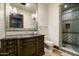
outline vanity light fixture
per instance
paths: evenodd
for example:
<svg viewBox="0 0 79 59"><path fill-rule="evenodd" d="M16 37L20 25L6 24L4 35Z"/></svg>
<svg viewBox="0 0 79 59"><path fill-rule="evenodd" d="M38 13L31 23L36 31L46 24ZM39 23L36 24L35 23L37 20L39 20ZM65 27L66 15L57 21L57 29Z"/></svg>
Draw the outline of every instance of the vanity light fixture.
<svg viewBox="0 0 79 59"><path fill-rule="evenodd" d="M15 13L17 13L17 9L15 7L9 6L9 10L10 14L13 13L17 14Z"/></svg>
<svg viewBox="0 0 79 59"><path fill-rule="evenodd" d="M17 9L15 8L13 8L13 13L17 13Z"/></svg>

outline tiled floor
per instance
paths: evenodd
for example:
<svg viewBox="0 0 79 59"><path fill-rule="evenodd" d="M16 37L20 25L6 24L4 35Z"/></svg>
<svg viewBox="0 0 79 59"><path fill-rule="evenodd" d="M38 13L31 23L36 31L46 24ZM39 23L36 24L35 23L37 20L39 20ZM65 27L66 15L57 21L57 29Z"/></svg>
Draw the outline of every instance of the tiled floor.
<svg viewBox="0 0 79 59"><path fill-rule="evenodd" d="M45 55L43 56L71 56L71 55L62 51L53 51L52 49L52 51L46 48L45 49Z"/></svg>

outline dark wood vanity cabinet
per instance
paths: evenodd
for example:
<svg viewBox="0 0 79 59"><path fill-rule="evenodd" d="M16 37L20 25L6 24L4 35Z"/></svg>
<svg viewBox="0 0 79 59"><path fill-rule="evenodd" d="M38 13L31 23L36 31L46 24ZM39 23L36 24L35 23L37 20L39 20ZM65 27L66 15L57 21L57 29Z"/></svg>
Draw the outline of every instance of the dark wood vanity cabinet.
<svg viewBox="0 0 79 59"><path fill-rule="evenodd" d="M44 55L44 35L40 35L38 36L26 37L22 38L18 38L6 39L2 39L1 41L1 45L2 53L8 53L3 55L16 56L39 56Z"/></svg>

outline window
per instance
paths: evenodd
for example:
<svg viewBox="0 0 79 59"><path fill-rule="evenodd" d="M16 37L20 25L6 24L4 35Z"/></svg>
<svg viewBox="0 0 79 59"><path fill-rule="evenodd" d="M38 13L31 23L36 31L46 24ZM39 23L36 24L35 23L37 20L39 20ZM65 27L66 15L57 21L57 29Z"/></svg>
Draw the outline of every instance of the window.
<svg viewBox="0 0 79 59"><path fill-rule="evenodd" d="M23 28L23 15L19 14L11 14L10 17L10 28Z"/></svg>

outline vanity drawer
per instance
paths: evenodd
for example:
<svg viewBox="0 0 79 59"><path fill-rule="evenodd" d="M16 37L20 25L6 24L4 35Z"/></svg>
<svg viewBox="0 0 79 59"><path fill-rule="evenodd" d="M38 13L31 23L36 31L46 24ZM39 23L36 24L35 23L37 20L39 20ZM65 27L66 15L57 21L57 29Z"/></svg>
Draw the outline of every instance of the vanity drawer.
<svg viewBox="0 0 79 59"><path fill-rule="evenodd" d="M12 41L13 42L9 41L3 41L2 44L3 49L4 47L8 47L6 48L10 47L9 48L14 47L16 46L16 42Z"/></svg>
<svg viewBox="0 0 79 59"><path fill-rule="evenodd" d="M36 39L32 38L30 38L26 39L28 38L24 39L23 38L22 42L25 43L36 41Z"/></svg>
<svg viewBox="0 0 79 59"><path fill-rule="evenodd" d="M16 44L16 40L8 40L7 43L9 45Z"/></svg>

